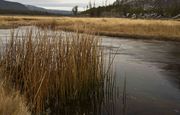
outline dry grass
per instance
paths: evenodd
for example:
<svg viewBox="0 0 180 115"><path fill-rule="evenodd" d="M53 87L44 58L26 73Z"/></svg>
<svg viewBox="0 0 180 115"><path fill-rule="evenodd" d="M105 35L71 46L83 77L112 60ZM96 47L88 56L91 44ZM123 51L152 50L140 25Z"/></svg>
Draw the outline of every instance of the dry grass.
<svg viewBox="0 0 180 115"><path fill-rule="evenodd" d="M56 21L56 28L63 29L61 30L73 31L77 29L75 28L78 28L80 32L84 32L84 27L91 31L92 31L99 35L115 36L119 37L123 37L142 38L155 39L174 40L180 40L180 23L179 21L167 20L144 20L136 19L138 20L132 19L127 19L109 18L63 18ZM41 23L40 26L45 25L43 26L48 26L50 25L50 21L46 22L45 21Z"/></svg>
<svg viewBox="0 0 180 115"><path fill-rule="evenodd" d="M30 26L36 24L34 23L50 20L52 20L56 17L52 17L38 16L5 16L1 15L3 16L0 15L0 28L11 28L21 26Z"/></svg>
<svg viewBox="0 0 180 115"><path fill-rule="evenodd" d="M29 111L28 113L28 107L27 109L26 104L24 100L20 94L18 92L10 91L5 86L1 81L0 83L0 115L30 115Z"/></svg>
<svg viewBox="0 0 180 115"><path fill-rule="evenodd" d="M34 32L31 30L25 33L21 39L17 37L18 33L12 33L11 39L8 42L1 57L1 67L2 76L8 81L9 85L13 87L17 90L20 90L27 100L33 114L41 114L48 111L52 114L65 114L69 115L76 114L85 114L83 112L91 111L92 108L95 112L94 105L97 109L97 103L100 107L103 97L104 85L104 80L107 76L104 70L102 50L98 45L101 42L96 37L92 35L76 34L60 34L55 32L39 31ZM79 110L79 108L84 109L86 108L86 110Z"/></svg>
<svg viewBox="0 0 180 115"><path fill-rule="evenodd" d="M66 30L69 31L73 31L77 30L78 27L80 33L81 32L85 32L83 27L86 27L86 30L90 30L99 35L115 36L120 37L142 38L153 39L174 40L180 40L180 21L176 20L152 20L132 19L111 18L82 18L62 17L41 17L35 16L37 17L29 16L15 16L11 17L7 16L0 16L0 20L4 20L0 22L0 27L10 27L13 25L32 25L36 24L42 26L47 26L51 25L54 20L56 21L55 26L56 24L56 29Z"/></svg>

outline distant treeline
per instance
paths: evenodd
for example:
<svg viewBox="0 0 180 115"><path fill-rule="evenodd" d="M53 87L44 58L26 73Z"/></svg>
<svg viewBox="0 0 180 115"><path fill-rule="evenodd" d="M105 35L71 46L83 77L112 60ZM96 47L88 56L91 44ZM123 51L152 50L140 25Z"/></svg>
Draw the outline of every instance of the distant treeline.
<svg viewBox="0 0 180 115"><path fill-rule="evenodd" d="M139 17L137 16L144 17L172 17L177 15L180 14L180 0L117 0L117 1L110 5L101 6L97 7L92 7L92 5L87 6L87 10L81 13L81 15L93 16L96 17L104 16L121 17L133 17L131 16Z"/></svg>
<svg viewBox="0 0 180 115"><path fill-rule="evenodd" d="M60 14L50 13L46 12L34 11L28 11L16 10L12 11L14 10L4 10L0 9L0 14L5 14L12 15L16 14L21 15L42 15L55 16L53 15L58 16L63 16Z"/></svg>

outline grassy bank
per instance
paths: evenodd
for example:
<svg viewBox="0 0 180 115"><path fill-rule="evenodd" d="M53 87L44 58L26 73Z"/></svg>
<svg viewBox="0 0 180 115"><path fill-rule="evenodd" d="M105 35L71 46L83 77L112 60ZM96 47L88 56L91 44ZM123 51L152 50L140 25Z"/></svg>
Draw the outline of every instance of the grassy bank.
<svg viewBox="0 0 180 115"><path fill-rule="evenodd" d="M82 18L62 17L37 17L39 16L34 17L28 16L29 17L21 16L17 16L11 17L5 16L1 16L0 19L1 20L0 27L12 27L13 25L17 26L22 25L31 25L36 24L42 27L45 27L50 26L57 29L69 31L74 31L78 30L80 32L85 32L84 27L86 31L88 30L93 32L98 35L102 35L118 37L138 38L147 39L153 39L172 40L176 40L180 41L180 21L170 20L152 20L132 19L111 18Z"/></svg>
<svg viewBox="0 0 180 115"><path fill-rule="evenodd" d="M92 35L76 34L67 34L52 32L48 33L46 30L40 31L27 30L21 38L18 38L18 33L12 33L11 38L6 45L2 50L2 54L0 56L0 62L1 74L2 78L6 80L7 84L14 89L20 91L22 95L26 98L29 108L33 115L46 114L80 115L93 113L94 115L98 115L99 110L102 106L101 105L104 98L104 82L106 78L110 79L110 72L105 72L104 58L102 54L104 50L97 45L100 43L99 39Z"/></svg>

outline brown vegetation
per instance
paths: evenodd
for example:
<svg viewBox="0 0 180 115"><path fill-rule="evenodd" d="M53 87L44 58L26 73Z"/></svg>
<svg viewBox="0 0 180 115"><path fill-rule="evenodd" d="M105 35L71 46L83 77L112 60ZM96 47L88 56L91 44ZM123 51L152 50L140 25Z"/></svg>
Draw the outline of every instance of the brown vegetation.
<svg viewBox="0 0 180 115"><path fill-rule="evenodd" d="M30 115L30 112L28 112L28 107L27 109L26 104L23 97L21 96L20 96L19 92L12 91L12 90L10 91L3 82L0 82L0 115Z"/></svg>
<svg viewBox="0 0 180 115"><path fill-rule="evenodd" d="M11 17L5 16L1 16L0 19L1 20L0 27L6 27L14 25L38 25L42 27L43 26L48 26L52 24L57 29L69 31L76 31L78 27L80 33L81 32L85 32L84 29L91 31L98 35L102 35L120 37L138 38L149 39L153 39L174 40L180 40L180 22L177 20L153 20L133 19L112 18L82 18L62 17L40 17L26 16L28 17L22 16L15 16ZM10 18L12 19L7 19Z"/></svg>
<svg viewBox="0 0 180 115"><path fill-rule="evenodd" d="M104 85L104 79L111 74L105 73L105 67L103 64L103 60L102 49L98 47L99 41L96 37L92 35L76 34L67 34L52 32L52 33L45 30L43 31L36 31L30 30L25 33L22 38L19 38L17 33L12 33L11 39L7 44L3 51L1 58L1 71L3 78L7 80L8 85L21 92L26 98L31 110L33 114L40 114L45 112L53 114L84 114L79 112L84 112L91 111L90 108L92 108L95 112L94 107L98 103L99 107L103 99ZM86 110L79 110L78 107L82 108Z"/></svg>

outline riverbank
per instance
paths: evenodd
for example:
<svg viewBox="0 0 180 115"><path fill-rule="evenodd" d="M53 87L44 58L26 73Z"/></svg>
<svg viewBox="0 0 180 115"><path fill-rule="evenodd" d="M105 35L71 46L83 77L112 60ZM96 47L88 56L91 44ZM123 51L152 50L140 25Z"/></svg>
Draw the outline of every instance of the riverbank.
<svg viewBox="0 0 180 115"><path fill-rule="evenodd" d="M32 16L0 16L0 28L7 28L21 26L37 25L43 27L48 27L55 28L61 30L69 31L88 32L90 31L98 35L102 35L114 37L123 37L141 39L154 39L169 40L173 40L180 41L180 21L176 20L153 20L133 19L112 18L85 18L65 17L52 17Z"/></svg>

